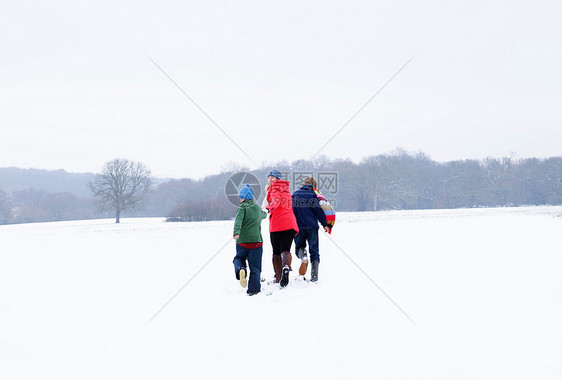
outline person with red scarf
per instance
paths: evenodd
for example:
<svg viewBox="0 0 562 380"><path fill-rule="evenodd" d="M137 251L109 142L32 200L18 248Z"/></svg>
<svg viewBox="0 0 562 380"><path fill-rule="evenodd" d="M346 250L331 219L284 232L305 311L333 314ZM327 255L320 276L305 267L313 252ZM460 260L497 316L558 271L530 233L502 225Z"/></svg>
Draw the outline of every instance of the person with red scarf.
<svg viewBox="0 0 562 380"><path fill-rule="evenodd" d="M273 170L268 173L267 195L266 196L267 204L266 208L269 213L269 225L270 237L273 250L273 256L272 260L275 274L275 282L280 284L281 287L286 287L289 282L289 273L291 269L291 247L294 237L299 231L296 219L293 210L289 182L282 179L282 175L278 170Z"/></svg>

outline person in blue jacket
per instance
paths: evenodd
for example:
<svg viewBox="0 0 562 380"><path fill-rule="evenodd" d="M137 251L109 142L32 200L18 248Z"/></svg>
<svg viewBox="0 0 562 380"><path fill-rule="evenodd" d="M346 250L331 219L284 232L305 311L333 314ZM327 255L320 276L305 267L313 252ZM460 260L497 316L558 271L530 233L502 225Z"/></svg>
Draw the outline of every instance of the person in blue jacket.
<svg viewBox="0 0 562 380"><path fill-rule="evenodd" d="M297 222L299 230L299 234L295 236L295 246L296 254L301 260L301 264L299 268L299 274L305 276L307 269L309 260L306 249L307 243L310 255L311 269L311 281L315 282L318 281L318 269L320 260L319 251L319 243L318 236L319 224L322 225L325 231L329 232L330 229L327 223L326 216L319 204L318 199L314 191L317 186L316 180L312 177L307 177L304 182L302 187L293 193L293 209Z"/></svg>

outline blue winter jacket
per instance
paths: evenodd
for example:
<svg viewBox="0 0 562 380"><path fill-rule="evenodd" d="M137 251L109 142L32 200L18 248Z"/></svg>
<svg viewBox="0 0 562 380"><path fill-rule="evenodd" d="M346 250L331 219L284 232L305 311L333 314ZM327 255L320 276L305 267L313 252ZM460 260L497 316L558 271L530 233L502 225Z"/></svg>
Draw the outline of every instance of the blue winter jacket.
<svg viewBox="0 0 562 380"><path fill-rule="evenodd" d="M318 229L318 222L323 226L327 226L326 215L318 203L318 199L313 189L312 185L304 185L298 190L294 192L292 196L293 202L293 209L299 228L304 227L314 227Z"/></svg>

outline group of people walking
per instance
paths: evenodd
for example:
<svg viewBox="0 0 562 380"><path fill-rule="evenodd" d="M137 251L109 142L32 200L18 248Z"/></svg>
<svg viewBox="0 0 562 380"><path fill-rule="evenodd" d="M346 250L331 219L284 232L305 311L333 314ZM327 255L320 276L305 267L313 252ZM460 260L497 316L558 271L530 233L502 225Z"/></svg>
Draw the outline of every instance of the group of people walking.
<svg viewBox="0 0 562 380"><path fill-rule="evenodd" d="M266 196L261 207L255 203L254 192L250 185L245 185L239 192L240 204L238 208L234 224L233 237L236 241L236 255L233 261L236 278L247 291L248 295L255 295L261 291L261 268L263 249L263 242L261 232L261 221L269 215L269 230L273 254L272 261L275 277L273 281L283 287L288 286L292 260L291 247L294 240L295 246L295 253L301 261L299 268L299 274L304 276L307 271L309 260L311 264L311 281L317 281L320 258L318 238L319 224L323 226L325 232L331 233L332 222L328 221L326 214L321 206L324 199L317 189L316 179L307 176L301 188L291 195L289 181L283 180L280 171L273 170L268 173L266 189ZM249 267L249 279L248 279L246 262ZM306 248L308 242L309 258Z"/></svg>

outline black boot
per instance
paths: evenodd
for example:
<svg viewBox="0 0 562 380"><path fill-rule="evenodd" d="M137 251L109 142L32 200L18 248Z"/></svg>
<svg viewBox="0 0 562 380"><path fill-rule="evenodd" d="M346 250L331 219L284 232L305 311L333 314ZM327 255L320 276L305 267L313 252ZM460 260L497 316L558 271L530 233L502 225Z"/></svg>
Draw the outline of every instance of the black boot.
<svg viewBox="0 0 562 380"><path fill-rule="evenodd" d="M318 277L319 261L312 261L311 264L311 281L314 282L318 281Z"/></svg>

